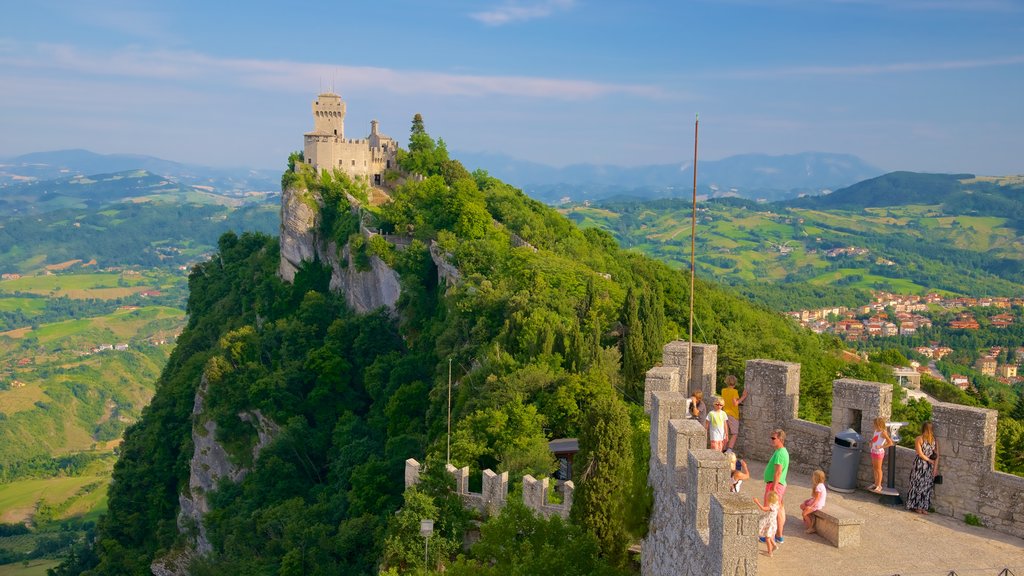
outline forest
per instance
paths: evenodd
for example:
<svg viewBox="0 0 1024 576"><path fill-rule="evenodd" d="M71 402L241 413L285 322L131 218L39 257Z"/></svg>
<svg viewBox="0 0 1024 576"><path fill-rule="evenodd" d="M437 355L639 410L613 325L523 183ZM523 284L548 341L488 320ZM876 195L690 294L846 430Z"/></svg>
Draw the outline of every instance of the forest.
<svg viewBox="0 0 1024 576"><path fill-rule="evenodd" d="M690 301L689 276L638 253L622 250L609 232L579 228L565 217L482 171L468 173L425 129L418 114L399 164L424 176L398 185L390 202L364 210L374 229L411 236L408 248L360 239L348 197L363 197L362 185L337 172L316 174L293 156L282 185L304 190L315 200L323 237L350 242L354 263L377 256L399 272L402 290L396 309L356 316L328 286L331 271L318 262L307 262L290 285L278 279L279 241L261 233L222 234L215 256L195 266L189 277L188 324L156 385L157 393L139 421L127 430L109 494L109 510L91 538L50 574L143 575L155 559L184 554L197 527L178 527L179 495L188 488L196 392L205 385L203 419L217 423L216 438L248 473L238 483L222 482L210 496L211 510L203 519L212 553L190 560L192 574L374 574L378 573L531 574L626 574L633 570L625 547L645 534L650 498L646 484L648 430L642 412L642 380L667 341L684 336ZM695 340L718 344L720 374L743 375L746 359L768 358L802 363L800 417L821 423L830 419L831 383L837 375L892 382L888 368L875 362L848 364L838 358L839 340L809 333L764 307L753 305L705 280L698 280L694 290ZM446 474L449 365L453 373L451 463L470 467L473 478L483 469L548 477L556 468L546 442L563 437L579 438L577 491L569 520L538 518L520 505L515 481L505 511L487 519L464 512ZM255 459L256 431L238 415L257 410L281 428ZM428 248L433 242L462 278L451 288L440 282ZM403 462L410 456L426 464L422 485L404 491ZM426 563L417 525L423 516L437 520ZM463 552L464 533L478 528L480 541ZM916 413L927 409L914 401L898 409Z"/></svg>

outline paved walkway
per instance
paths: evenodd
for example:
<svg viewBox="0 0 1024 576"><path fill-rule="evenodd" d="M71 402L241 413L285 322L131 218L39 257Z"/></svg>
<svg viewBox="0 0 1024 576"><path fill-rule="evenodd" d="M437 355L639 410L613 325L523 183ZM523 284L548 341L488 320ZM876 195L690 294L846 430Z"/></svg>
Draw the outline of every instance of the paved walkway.
<svg viewBox="0 0 1024 576"><path fill-rule="evenodd" d="M772 558L767 557L764 543L759 547L758 574L770 576L810 575L849 576L948 576L954 573L959 576L1024 576L1024 540L981 527L967 526L962 520L936 514L922 515L909 512L903 508L880 504L878 495L862 490L847 494L830 491L827 499L864 517L860 546L838 549L816 534L805 535L798 505L810 495L810 475L791 472L788 478L785 539ZM743 483L741 493L761 499L764 492L763 474L765 463L747 461L752 477Z"/></svg>

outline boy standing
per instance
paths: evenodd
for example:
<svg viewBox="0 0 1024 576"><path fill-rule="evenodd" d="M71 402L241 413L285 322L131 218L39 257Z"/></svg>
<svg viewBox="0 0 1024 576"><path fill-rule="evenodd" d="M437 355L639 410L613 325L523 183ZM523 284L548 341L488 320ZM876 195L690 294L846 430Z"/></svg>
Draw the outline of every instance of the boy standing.
<svg viewBox="0 0 1024 576"><path fill-rule="evenodd" d="M729 434L728 449L734 449L739 431L739 422L740 416L739 407L746 398L747 394L746 389L741 396L736 388L737 380L735 376L730 374L726 376L725 380L726 386L721 392L725 412L728 416L728 430Z"/></svg>

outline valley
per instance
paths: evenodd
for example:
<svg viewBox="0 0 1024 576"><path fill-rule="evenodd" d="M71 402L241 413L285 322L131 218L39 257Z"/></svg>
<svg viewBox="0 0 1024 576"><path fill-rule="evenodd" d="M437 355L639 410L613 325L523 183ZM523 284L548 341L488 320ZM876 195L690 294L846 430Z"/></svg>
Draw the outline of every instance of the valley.
<svg viewBox="0 0 1024 576"><path fill-rule="evenodd" d="M232 227L254 227L271 233L276 226L276 205L264 203L268 195L218 194L211 188L182 187L143 171L133 170L115 176L41 178L29 184L0 186L0 203L8 209L0 221L0 518L0 527L14 527L15 534L0 533L0 574L43 574L67 553L67 546L93 530L96 521L107 508L107 490L125 429L139 419L155 393L155 384L186 322L187 282L191 264L209 257L221 232ZM103 189L87 190L102 183Z"/></svg>

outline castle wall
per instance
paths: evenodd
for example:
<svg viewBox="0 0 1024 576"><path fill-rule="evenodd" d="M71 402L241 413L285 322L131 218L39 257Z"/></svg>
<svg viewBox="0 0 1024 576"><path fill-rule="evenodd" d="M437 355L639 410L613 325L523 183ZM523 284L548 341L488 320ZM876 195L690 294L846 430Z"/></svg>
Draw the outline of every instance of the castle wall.
<svg viewBox="0 0 1024 576"><path fill-rule="evenodd" d="M655 390L651 394L651 430L652 452L649 479L654 499L648 534L643 543L641 562L642 574L649 576L667 576L721 574L757 574L757 523L759 511L746 495L729 493L730 475L728 461L722 453L706 449L707 437L703 426L694 419L683 419L686 398L678 391Z"/></svg>
<svg viewBox="0 0 1024 576"><path fill-rule="evenodd" d="M744 497L724 492L729 470L719 467L725 456L705 449L707 433L697 421L684 419L686 393L684 384L688 344L676 341L664 348L665 366L650 369L645 388L645 407L651 418L651 453L649 481L655 495L649 533L643 544L642 572L645 576L691 574L757 574L756 537L757 511ZM815 469L829 470L835 434L852 427L864 436L857 480L863 485L871 483L869 443L875 417L891 418L893 385L852 379L834 380L831 427L798 419L800 364L766 360L747 361L745 380L747 398L741 408L741 427L736 449L744 458L768 461L773 450L768 438L775 427L787 431L786 444L791 456L791 473L808 473ZM959 519L971 513L989 528L1024 538L1024 478L994 471L997 413L991 410L937 402L933 404L933 422L941 456L940 469L945 483L936 486L933 506L936 512ZM703 388L714 380L706 376L715 370L709 345L693 344L694 367L690 382ZM912 449L896 447L896 487L905 494L915 453Z"/></svg>
<svg viewBox="0 0 1024 576"><path fill-rule="evenodd" d="M377 121L371 122L371 133L366 139L346 139L344 132L345 103L338 94L323 93L313 102L312 109L314 120L314 130L304 135L304 160L318 171L323 170L339 169L354 178L363 179L371 185L380 185L378 179L383 177L385 171L397 168L397 143L391 138L379 133Z"/></svg>
<svg viewBox="0 0 1024 576"><path fill-rule="evenodd" d="M504 507L508 497L508 472L498 474L486 468L482 473L482 486L480 494L469 491L469 467L456 468L450 464L446 464L446 470L456 480L456 491L465 507L487 515L494 515ZM554 515L567 519L573 502L574 484L570 480L560 485L562 503L548 502L549 478L537 479L528 474L522 477L523 487L523 501L528 508L541 515L547 517ZM421 469L420 463L410 457L405 464L405 488L419 484Z"/></svg>

